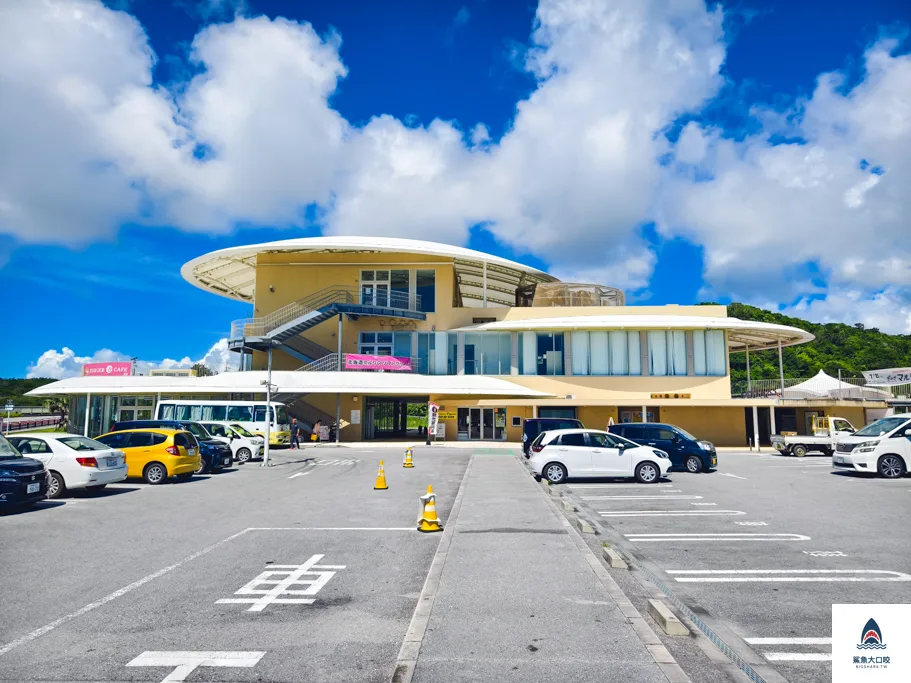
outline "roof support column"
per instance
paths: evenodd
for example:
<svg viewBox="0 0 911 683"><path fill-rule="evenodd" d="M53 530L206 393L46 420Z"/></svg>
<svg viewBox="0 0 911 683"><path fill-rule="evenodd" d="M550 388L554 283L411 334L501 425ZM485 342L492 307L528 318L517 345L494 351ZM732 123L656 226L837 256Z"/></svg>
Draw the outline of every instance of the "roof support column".
<svg viewBox="0 0 911 683"><path fill-rule="evenodd" d="M486 260L483 264L483 283L482 287L483 291L483 307L486 308L487 306L487 263Z"/></svg>
<svg viewBox="0 0 911 683"><path fill-rule="evenodd" d="M271 396L272 386L271 380L272 370L272 362L273 342L270 337L267 353L267 369L266 392L266 424L262 467L269 467L270 446L272 417Z"/></svg>
<svg viewBox="0 0 911 683"><path fill-rule="evenodd" d="M342 372L342 348L343 320L343 315L340 313L338 317L338 322L337 339L338 343L337 362L337 371ZM335 427L335 441L337 445L340 440L340 430L341 394L337 392Z"/></svg>
<svg viewBox="0 0 911 683"><path fill-rule="evenodd" d="M777 432L775 416L775 407L770 405L769 409L770 423L770 435L774 435Z"/></svg>
<svg viewBox="0 0 911 683"><path fill-rule="evenodd" d="M755 404L752 408L753 428L753 439L757 452L760 450L759 445L759 427L758 412L758 408Z"/></svg>
<svg viewBox="0 0 911 683"><path fill-rule="evenodd" d="M91 407L91 393L86 393L86 404L84 424L84 436L89 438L89 419Z"/></svg>
<svg viewBox="0 0 911 683"><path fill-rule="evenodd" d="M778 343L778 349L779 369L780 379L781 399L784 400L784 395L785 385L783 369L783 361L781 340L779 336Z"/></svg>
<svg viewBox="0 0 911 683"><path fill-rule="evenodd" d="M749 353L749 349L748 345L745 345L746 363L748 398L751 394L751 374Z"/></svg>

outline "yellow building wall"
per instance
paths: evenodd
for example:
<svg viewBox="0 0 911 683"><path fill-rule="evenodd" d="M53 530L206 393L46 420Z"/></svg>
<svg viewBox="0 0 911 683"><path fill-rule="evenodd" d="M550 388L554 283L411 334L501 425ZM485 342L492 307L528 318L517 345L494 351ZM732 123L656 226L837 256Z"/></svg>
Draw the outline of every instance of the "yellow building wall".
<svg viewBox="0 0 911 683"><path fill-rule="evenodd" d="M614 406L581 406L576 409L576 416L586 428L593 429L606 430L609 422L612 418L615 424L619 421L618 412L618 408Z"/></svg>
<svg viewBox="0 0 911 683"><path fill-rule="evenodd" d="M745 411L743 407L704 407L660 406L660 421L681 427L698 438L710 441L717 446L743 446L747 444Z"/></svg>

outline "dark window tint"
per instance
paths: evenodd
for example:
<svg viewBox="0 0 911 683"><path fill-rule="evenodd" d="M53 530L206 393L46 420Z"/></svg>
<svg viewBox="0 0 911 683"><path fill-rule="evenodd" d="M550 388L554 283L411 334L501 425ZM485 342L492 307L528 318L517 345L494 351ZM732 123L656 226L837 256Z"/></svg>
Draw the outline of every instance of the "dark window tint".
<svg viewBox="0 0 911 683"><path fill-rule="evenodd" d="M129 434L128 447L132 448L141 447L149 447L153 445L153 433L149 432L133 432Z"/></svg>
<svg viewBox="0 0 911 683"><path fill-rule="evenodd" d="M159 445L166 442L168 437L163 434L152 433L152 445Z"/></svg>
<svg viewBox="0 0 911 683"><path fill-rule="evenodd" d="M646 432L646 428L640 426L624 425L622 430L621 435L627 438L635 441L642 440L646 440L648 436Z"/></svg>
<svg viewBox="0 0 911 683"><path fill-rule="evenodd" d="M118 432L100 436L95 438L95 440L99 441L109 447L114 448L122 448L127 447L127 443L130 435L129 433Z"/></svg>
<svg viewBox="0 0 911 683"><path fill-rule="evenodd" d="M653 428L650 430L654 433L654 438L661 440L670 441L674 441L676 437L676 433L671 430L664 428Z"/></svg>
<svg viewBox="0 0 911 683"><path fill-rule="evenodd" d="M590 442L593 447L610 448L618 447L618 441L612 436L608 434L598 433L592 433L588 433Z"/></svg>
<svg viewBox="0 0 911 683"><path fill-rule="evenodd" d="M193 447L189 442L187 433L177 433L174 438L174 444L177 446L181 446L187 448Z"/></svg>
<svg viewBox="0 0 911 683"><path fill-rule="evenodd" d="M572 433L568 434L563 434L560 438L560 445L565 446L586 446L585 438L583 433Z"/></svg>
<svg viewBox="0 0 911 683"><path fill-rule="evenodd" d="M536 436L532 442L531 446L533 447L538 444L545 438L546 434L545 432L541 432Z"/></svg>
<svg viewBox="0 0 911 683"><path fill-rule="evenodd" d="M265 406L255 406L254 415L254 421L259 422L264 422L266 419L266 410Z"/></svg>

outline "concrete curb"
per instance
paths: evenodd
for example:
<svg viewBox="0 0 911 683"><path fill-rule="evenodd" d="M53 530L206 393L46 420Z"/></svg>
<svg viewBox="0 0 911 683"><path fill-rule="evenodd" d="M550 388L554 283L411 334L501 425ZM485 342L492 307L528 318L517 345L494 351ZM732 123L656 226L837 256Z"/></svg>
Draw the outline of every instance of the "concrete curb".
<svg viewBox="0 0 911 683"><path fill-rule="evenodd" d="M580 532L588 534L594 534L595 530L593 526L585 519L579 518L576 522Z"/></svg>
<svg viewBox="0 0 911 683"><path fill-rule="evenodd" d="M661 627L667 635L674 636L688 636L690 632L687 628L676 616L667 605L660 601L655 599L648 599L648 613Z"/></svg>
<svg viewBox="0 0 911 683"><path fill-rule="evenodd" d="M629 569L628 565L619 553L611 548L604 545L602 551L605 559L611 568L624 569Z"/></svg>

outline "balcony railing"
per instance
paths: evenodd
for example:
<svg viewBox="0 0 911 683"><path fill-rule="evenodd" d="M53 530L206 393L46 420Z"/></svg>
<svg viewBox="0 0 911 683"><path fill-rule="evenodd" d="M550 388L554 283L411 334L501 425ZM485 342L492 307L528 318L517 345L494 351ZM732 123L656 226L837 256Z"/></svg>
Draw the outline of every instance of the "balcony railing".
<svg viewBox="0 0 911 683"><path fill-rule="evenodd" d="M384 308L418 313L422 312L420 295L396 291L369 291L353 286L333 286L326 288L276 310L264 317L241 319L232 322L230 339L235 340L250 337L267 337L270 332L307 314L326 309L334 305L345 304Z"/></svg>
<svg viewBox="0 0 911 683"><path fill-rule="evenodd" d="M780 379L753 379L748 384L746 380L732 381L732 397L748 399L767 398L781 398L787 400L819 399L823 398L841 400L885 400L911 395L911 384L893 387L883 387L867 385L865 378L860 378L842 378L839 384L821 382L814 382L814 378L785 378L783 393Z"/></svg>
<svg viewBox="0 0 911 683"><path fill-rule="evenodd" d="M387 370L358 367L354 368L346 368L346 361L347 353L342 354L341 371L368 372L384 372L397 373L401 372L421 374L426 374L426 368L422 369L424 364L421 358L417 357L410 357L411 365L411 370ZM337 353L332 353L314 362L298 368L299 371L313 371L322 372L339 370L339 361Z"/></svg>

